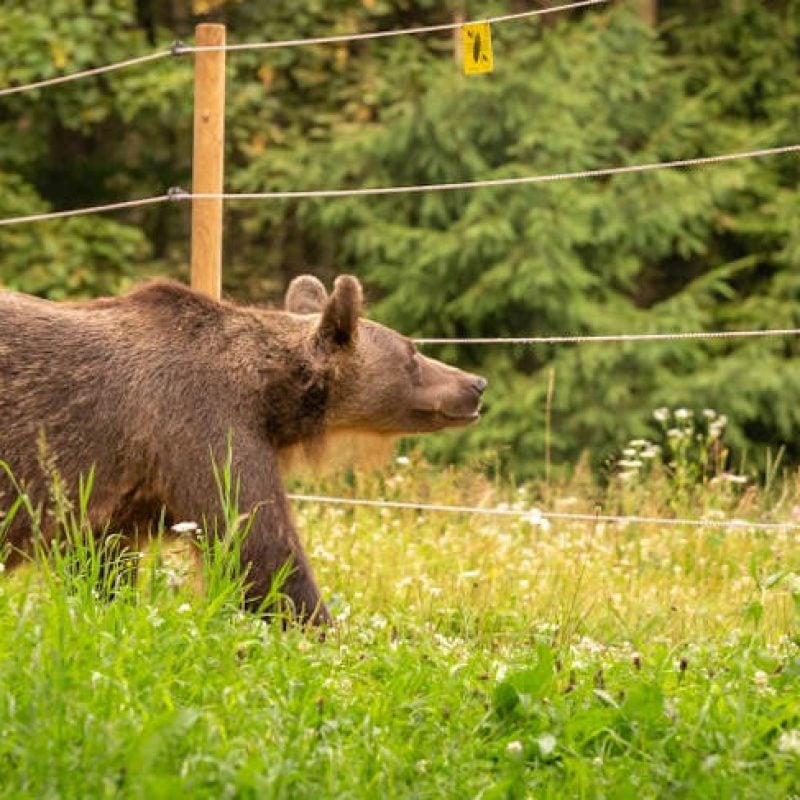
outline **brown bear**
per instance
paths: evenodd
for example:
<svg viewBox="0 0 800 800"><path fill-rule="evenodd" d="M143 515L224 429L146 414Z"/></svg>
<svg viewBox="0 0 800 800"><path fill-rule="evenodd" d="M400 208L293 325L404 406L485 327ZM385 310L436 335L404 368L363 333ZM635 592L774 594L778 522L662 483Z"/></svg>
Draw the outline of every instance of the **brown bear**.
<svg viewBox="0 0 800 800"><path fill-rule="evenodd" d="M240 481L239 510L252 514L252 524L242 545L241 568L246 578L246 603L257 608L269 592L275 571L289 562L291 571L283 589L301 620L327 623L330 619L293 523L281 476L281 456L299 445L313 450L331 434L353 431L389 435L413 434L469 424L478 418L486 380L419 354L410 340L391 329L361 317L362 290L357 278L342 275L330 297L318 279L303 275L289 285L284 310L269 310L213 300L176 282L156 280L120 297L57 303L9 292L0 292L0 458L13 476L0 472L0 510L8 510L20 485L41 513L41 528L47 542L57 533L48 484L54 467L69 497L75 497L80 477L95 469L88 519L94 531L138 535L160 522L205 519L211 531L221 511L212 463L223 463L231 447L233 471ZM11 521L6 538L8 564L16 563L31 546L31 522L19 511Z"/></svg>

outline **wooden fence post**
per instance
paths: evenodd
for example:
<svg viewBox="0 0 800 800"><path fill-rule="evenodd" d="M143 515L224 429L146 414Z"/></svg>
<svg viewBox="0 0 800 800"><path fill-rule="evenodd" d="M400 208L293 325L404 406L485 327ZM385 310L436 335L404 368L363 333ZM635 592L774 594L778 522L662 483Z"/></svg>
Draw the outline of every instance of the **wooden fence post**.
<svg viewBox="0 0 800 800"><path fill-rule="evenodd" d="M463 62L462 35L461 29L457 27L453 31L454 59L460 70ZM461 26L465 21L466 17L463 0L453 15L453 21Z"/></svg>
<svg viewBox="0 0 800 800"><path fill-rule="evenodd" d="M225 71L225 50L200 52L195 53L193 169L192 193L219 193L223 191L224 157ZM222 200L218 199L192 200L191 265L191 287L218 300L221 295L222 227ZM201 46L218 46L226 43L226 26L219 24L198 24L196 28L196 45Z"/></svg>
<svg viewBox="0 0 800 800"><path fill-rule="evenodd" d="M658 23L658 0L640 0L638 14L649 26L656 27Z"/></svg>

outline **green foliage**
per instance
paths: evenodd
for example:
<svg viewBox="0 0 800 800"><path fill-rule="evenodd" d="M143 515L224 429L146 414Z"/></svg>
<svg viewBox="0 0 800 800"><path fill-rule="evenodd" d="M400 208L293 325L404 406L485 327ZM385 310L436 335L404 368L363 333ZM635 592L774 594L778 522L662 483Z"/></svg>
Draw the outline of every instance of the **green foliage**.
<svg viewBox="0 0 800 800"><path fill-rule="evenodd" d="M495 26L496 72L465 79L453 62L449 34L230 54L228 62L227 186L242 191L425 183L542 174L682 158L793 142L800 116L796 84L799 1L661 0L659 32L648 29L626 4ZM226 289L247 299L275 298L293 275L310 270L325 278L350 270L365 280L376 316L410 334L441 336L512 336L797 326L799 245L796 155L701 168L499 189L361 199L235 204L226 215ZM552 464L568 464L589 449L596 467L624 444L626 435L652 436L651 410L661 406L713 407L729 417L730 443L739 456L786 444L788 459L800 457L800 379L793 339L751 342L689 342L569 347L431 348L431 352L488 375L490 413L475 428L430 439L429 452L451 459L470 453L495 453L522 476L542 472L548 438ZM2 100L0 106L0 216L147 195L190 182L190 59L165 59L108 76ZM0 84L35 79L164 47L176 38L190 39L194 21L224 19L230 41L289 38L451 21L456 11L475 16L508 11L508 4L384 0L295 3L178 2L59 2L6 3L0 15ZM0 230L0 282L53 297L114 291L153 270L182 275L186 252L185 208L167 204L121 216ZM548 402L546 375L553 371L555 392Z"/></svg>
<svg viewBox="0 0 800 800"><path fill-rule="evenodd" d="M78 217L32 225L11 226L0 229L0 247L4 254L0 263L0 282L9 288L56 299L87 297L118 292L134 275L134 264L142 262L149 248L145 237L136 228L105 219ZM18 176L0 172L0 217L38 213L46 209L31 187Z"/></svg>
<svg viewBox="0 0 800 800"><path fill-rule="evenodd" d="M0 578L0 793L8 797L316 797L706 797L785 798L800 791L800 652L796 635L800 601L800 577L786 566L798 563L800 542L792 533L762 537L744 529L730 532L588 527L557 521L547 535L526 523L459 515L386 514L375 507L356 512L315 505L300 507L322 584L341 601L338 625L321 641L316 633L269 623L239 611L243 593L226 539L240 535L235 476L222 464L217 472L227 528L203 553L204 587L200 594L161 542L144 554L119 552L92 537L86 514L92 480L84 481L72 507L58 494L68 547L38 551L30 568ZM511 487L488 488L485 477L463 472L444 473L415 461L381 477L358 475L353 480L422 493L428 486L441 501L467 503L473 491L492 504ZM788 483L763 501L787 519L798 500L796 484ZM140 564L138 583L120 581L132 561ZM650 484L649 503L669 503L657 484Z"/></svg>
<svg viewBox="0 0 800 800"><path fill-rule="evenodd" d="M0 218L116 201L159 193L186 174L189 151L191 71L188 64L156 62L147 66L5 98L0 103ZM165 208L131 213L124 222L98 216L0 228L0 284L54 298L83 297L120 292L138 275L167 268L173 232ZM0 11L0 85L30 82L116 61L151 50L136 19L134 5L126 0L104 0L88 4L71 0L24 2L10 1ZM182 150L176 169L172 163Z"/></svg>

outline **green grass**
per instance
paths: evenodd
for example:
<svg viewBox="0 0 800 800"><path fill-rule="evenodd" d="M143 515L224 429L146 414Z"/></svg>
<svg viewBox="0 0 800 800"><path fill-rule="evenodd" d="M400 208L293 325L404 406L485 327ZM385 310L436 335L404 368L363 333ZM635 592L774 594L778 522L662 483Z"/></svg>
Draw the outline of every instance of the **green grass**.
<svg viewBox="0 0 800 800"><path fill-rule="evenodd" d="M170 797L334 798L433 797L783 798L800 795L800 544L796 533L554 523L548 528L513 519L299 505L296 514L323 589L340 621L321 643L314 633L267 624L237 610L238 587L226 575L224 563L206 564L208 592L196 592L175 554L152 552L144 558L137 587L120 586L113 601L97 599L97 554L91 548L7 575L0 582L0 797ZM517 488L493 484L470 472L438 471L415 462L396 466L382 477L362 476L327 487L331 492L470 504L593 510L599 501L606 510L791 519L800 497L791 478L762 490L710 482L678 492L664 473L602 491L580 478L561 486Z"/></svg>

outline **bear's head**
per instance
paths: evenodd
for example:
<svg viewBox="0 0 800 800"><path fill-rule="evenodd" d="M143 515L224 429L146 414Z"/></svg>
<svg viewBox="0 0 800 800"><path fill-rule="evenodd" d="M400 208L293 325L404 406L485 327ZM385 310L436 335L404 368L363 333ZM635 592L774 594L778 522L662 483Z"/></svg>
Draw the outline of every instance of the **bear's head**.
<svg viewBox="0 0 800 800"><path fill-rule="evenodd" d="M479 418L482 395L487 385L485 378L465 372L419 353L410 339L385 326L362 317L362 288L356 277L344 275L338 277L330 297L319 279L305 275L292 280L286 295L285 310L295 314L308 315L313 332L313 345L332 365L335 374L326 423L328 431L351 430L393 435L415 434L470 424Z"/></svg>

